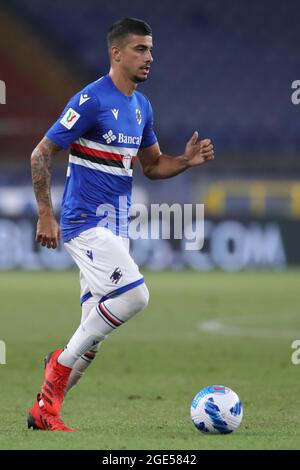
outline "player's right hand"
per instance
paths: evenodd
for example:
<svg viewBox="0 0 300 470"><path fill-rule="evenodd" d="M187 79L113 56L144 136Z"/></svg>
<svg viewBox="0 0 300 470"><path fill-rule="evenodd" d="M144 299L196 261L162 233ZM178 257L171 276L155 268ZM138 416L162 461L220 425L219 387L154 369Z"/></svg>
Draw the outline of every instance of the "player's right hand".
<svg viewBox="0 0 300 470"><path fill-rule="evenodd" d="M48 248L52 248L54 249L58 247L60 239L60 227L56 220L53 216L47 216L43 217L40 217L37 223L36 242Z"/></svg>

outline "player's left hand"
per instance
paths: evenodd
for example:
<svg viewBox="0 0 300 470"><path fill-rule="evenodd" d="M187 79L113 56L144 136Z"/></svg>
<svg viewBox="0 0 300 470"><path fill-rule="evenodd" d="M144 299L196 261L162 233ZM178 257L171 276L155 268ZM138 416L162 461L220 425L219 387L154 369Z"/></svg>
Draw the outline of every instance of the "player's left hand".
<svg viewBox="0 0 300 470"><path fill-rule="evenodd" d="M185 150L183 157L185 161L188 166L194 166L202 164L206 162L214 159L214 149L210 139L198 140L198 133L196 130L186 145Z"/></svg>

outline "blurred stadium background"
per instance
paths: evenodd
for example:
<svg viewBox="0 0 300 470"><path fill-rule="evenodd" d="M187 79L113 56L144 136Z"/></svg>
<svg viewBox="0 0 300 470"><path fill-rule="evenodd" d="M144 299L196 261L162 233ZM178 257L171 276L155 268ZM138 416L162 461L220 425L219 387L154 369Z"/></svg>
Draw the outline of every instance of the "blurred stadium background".
<svg viewBox="0 0 300 470"><path fill-rule="evenodd" d="M149 81L139 88L152 100L155 116L155 126L163 152L180 154L193 130L197 129L202 137L210 137L215 144L216 160L205 167L187 172L172 180L151 182L143 177L137 164L135 175L135 201L149 203L154 202L205 203L205 250L187 257L178 244L165 240L133 245L135 257L140 264L154 270L187 267L202 271L218 268L233 271L250 268L265 268L276 269L300 263L298 244L300 233L300 159L300 108L291 103L291 83L299 77L299 4L295 1L269 0L250 2L231 0L225 8L222 0L187 0L174 11L172 0L150 3L113 1L101 3L95 0L78 1L24 0L1 1L0 12L0 79L6 83L6 104L0 106L1 171L0 182L0 270L19 268L29 270L44 268L67 269L72 262L64 252L49 252L34 245L35 204L31 187L29 157L33 148L60 113L69 97L82 86L107 72L108 64L105 38L108 26L123 15L145 18L153 27L155 60ZM53 197L58 216L67 163L67 154L53 164Z"/></svg>

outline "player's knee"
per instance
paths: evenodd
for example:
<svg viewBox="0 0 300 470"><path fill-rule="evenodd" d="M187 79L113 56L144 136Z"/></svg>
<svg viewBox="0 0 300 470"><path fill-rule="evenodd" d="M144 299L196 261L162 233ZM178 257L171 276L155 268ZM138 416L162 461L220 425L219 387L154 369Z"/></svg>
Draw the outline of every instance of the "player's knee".
<svg viewBox="0 0 300 470"><path fill-rule="evenodd" d="M146 308L149 302L149 292L147 287L146 284L142 284L136 288L135 291L135 308L136 312L143 310Z"/></svg>

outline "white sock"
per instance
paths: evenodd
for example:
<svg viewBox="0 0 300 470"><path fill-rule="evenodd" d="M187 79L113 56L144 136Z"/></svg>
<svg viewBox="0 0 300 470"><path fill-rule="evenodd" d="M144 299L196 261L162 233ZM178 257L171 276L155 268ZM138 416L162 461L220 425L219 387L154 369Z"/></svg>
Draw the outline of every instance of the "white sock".
<svg viewBox="0 0 300 470"><path fill-rule="evenodd" d="M80 357L85 353L90 350L96 351L100 342L105 339L100 333L99 337L93 334L97 329L98 317L94 318L86 325L89 316L99 301L93 297L82 305L82 322L64 350L60 355L58 359L58 362L68 367L75 368L73 377L77 382L82 375L82 374L89 364L83 359ZM74 366L79 360L78 368ZM68 391L69 387L69 382L65 390ZM80 347L73 347L77 344ZM69 380L73 372L73 370L70 375Z"/></svg>
<svg viewBox="0 0 300 470"><path fill-rule="evenodd" d="M84 374L86 370L92 363L93 362L96 355L97 351L95 348L93 351L89 351L82 356L76 361L74 365L71 373L69 377L67 385L65 391L65 396L70 390L70 389L74 387L82 377Z"/></svg>
<svg viewBox="0 0 300 470"><path fill-rule="evenodd" d="M92 349L103 341L106 337L109 334L139 311L147 306L149 298L149 292L144 283L116 297L98 304L92 308L87 318L79 327L68 343L66 348L58 358L58 362L65 366L73 368L74 364L83 354Z"/></svg>
<svg viewBox="0 0 300 470"><path fill-rule="evenodd" d="M94 347L91 351L88 351L87 356L83 355L77 360L73 366L73 368L68 380L68 382L65 391L65 396L70 390L70 389L74 387L82 377L85 371L91 364L93 362L98 349L98 347ZM87 318L89 314L92 309L98 302L98 298L92 297L86 301L82 305L82 310L81 323L83 323Z"/></svg>

